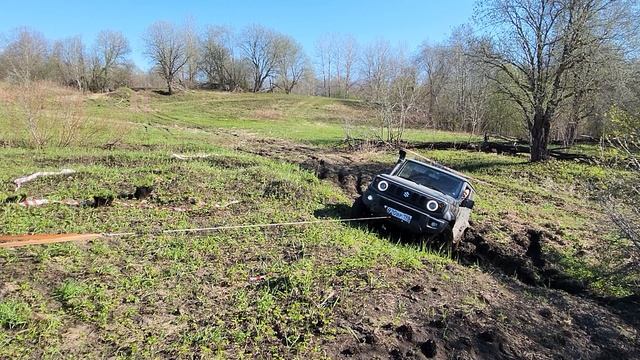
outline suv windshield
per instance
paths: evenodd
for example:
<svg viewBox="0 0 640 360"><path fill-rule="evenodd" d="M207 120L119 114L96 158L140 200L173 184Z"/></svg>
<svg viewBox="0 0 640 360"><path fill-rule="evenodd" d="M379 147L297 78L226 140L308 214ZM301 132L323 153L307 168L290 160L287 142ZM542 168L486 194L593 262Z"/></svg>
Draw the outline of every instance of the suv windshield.
<svg viewBox="0 0 640 360"><path fill-rule="evenodd" d="M434 189L442 193L458 199L462 185L462 181L452 176L437 170L408 160L396 175L400 177L414 182L429 188Z"/></svg>

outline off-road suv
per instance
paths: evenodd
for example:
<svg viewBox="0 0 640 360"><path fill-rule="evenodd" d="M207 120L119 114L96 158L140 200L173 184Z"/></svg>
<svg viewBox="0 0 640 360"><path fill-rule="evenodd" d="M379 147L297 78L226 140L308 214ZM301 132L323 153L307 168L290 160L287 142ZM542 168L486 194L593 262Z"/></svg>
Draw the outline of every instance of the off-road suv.
<svg viewBox="0 0 640 360"><path fill-rule="evenodd" d="M390 174L379 174L372 181L365 192L354 202L352 210L354 216L388 216L389 220L405 231L431 238L441 235L446 242L458 242L464 231L468 226L469 215L474 205L475 190L466 178L445 168L427 164L416 160L406 159L405 151L400 151L400 158Z"/></svg>

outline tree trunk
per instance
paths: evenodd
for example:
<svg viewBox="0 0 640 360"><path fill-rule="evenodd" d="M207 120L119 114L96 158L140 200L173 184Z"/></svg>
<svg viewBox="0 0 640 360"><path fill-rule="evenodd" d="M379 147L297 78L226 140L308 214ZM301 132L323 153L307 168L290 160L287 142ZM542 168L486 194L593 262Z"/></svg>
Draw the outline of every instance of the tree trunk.
<svg viewBox="0 0 640 360"><path fill-rule="evenodd" d="M550 116L543 113L535 112L534 117L533 125L530 129L530 134L531 152L530 161L535 162L547 160L549 159L548 144L550 125Z"/></svg>
<svg viewBox="0 0 640 360"><path fill-rule="evenodd" d="M168 90L168 94L171 95L173 94L173 91L171 81L167 81Z"/></svg>
<svg viewBox="0 0 640 360"><path fill-rule="evenodd" d="M571 120L566 124L565 128L565 132L563 142L563 146L568 147L573 146L576 140L578 131L578 123L575 121Z"/></svg>

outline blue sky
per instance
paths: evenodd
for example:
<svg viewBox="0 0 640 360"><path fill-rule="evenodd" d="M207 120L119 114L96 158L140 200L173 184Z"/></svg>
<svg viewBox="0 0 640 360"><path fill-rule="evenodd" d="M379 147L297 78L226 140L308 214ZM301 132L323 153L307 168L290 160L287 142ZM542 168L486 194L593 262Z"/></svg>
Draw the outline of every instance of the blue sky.
<svg viewBox="0 0 640 360"><path fill-rule="evenodd" d="M164 20L181 23L190 18L200 27L208 24L227 25L239 30L247 24L258 23L290 35L299 40L309 54L313 54L315 41L325 33L351 33L361 44L381 38L396 44L402 44L413 50L424 40L437 41L446 38L453 27L469 21L473 11L474 0L437 1L433 0L351 1L326 0L322 1L249 1L245 0L209 1L182 0L174 1L136 1L114 0L96 2L92 1L33 1L4 1L0 15L0 34L7 34L17 27L26 26L42 32L49 40L80 35L86 44L90 44L100 30L107 29L122 31L129 39L132 49L131 56L138 66L147 69L148 65L142 54L141 36L148 25L158 20Z"/></svg>

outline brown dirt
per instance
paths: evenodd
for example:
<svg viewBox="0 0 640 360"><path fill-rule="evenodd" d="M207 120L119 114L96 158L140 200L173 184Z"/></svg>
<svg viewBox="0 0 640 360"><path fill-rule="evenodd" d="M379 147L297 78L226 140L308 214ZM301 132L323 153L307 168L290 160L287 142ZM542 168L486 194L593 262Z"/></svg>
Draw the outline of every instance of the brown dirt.
<svg viewBox="0 0 640 360"><path fill-rule="evenodd" d="M332 357L361 359L384 358L406 359L415 358L496 359L615 358L634 358L638 350L638 329L596 302L559 291L525 285L502 273L488 273L452 265L444 269L433 267L420 271L405 272L400 270L386 276L386 280L396 285L391 289L366 289L359 294L351 294L339 311L340 325L346 331L325 345Z"/></svg>
<svg viewBox="0 0 640 360"><path fill-rule="evenodd" d="M379 152L381 148L373 148L366 150L354 152L347 149L323 148L299 144L283 140L254 138L235 146L237 150L292 163L299 165L303 169L314 172L319 179L330 181L341 187L346 194L353 196L360 194L376 174L390 171L393 165L386 162L371 161L372 156Z"/></svg>

